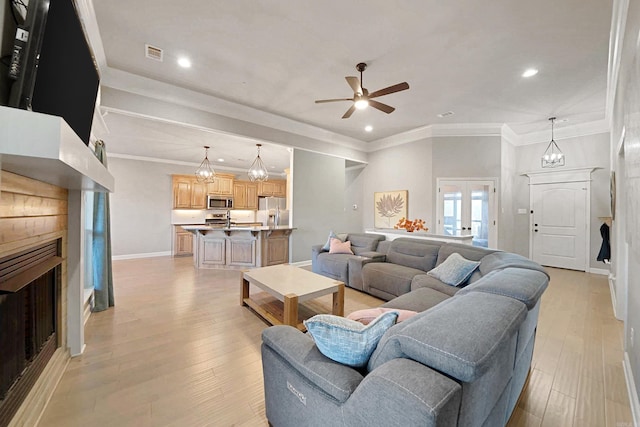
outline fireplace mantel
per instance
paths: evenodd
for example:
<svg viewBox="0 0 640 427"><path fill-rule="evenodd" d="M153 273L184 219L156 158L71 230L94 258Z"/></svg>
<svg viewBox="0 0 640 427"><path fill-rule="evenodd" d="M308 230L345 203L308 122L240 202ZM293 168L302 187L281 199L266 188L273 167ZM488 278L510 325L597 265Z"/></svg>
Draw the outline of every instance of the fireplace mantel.
<svg viewBox="0 0 640 427"><path fill-rule="evenodd" d="M114 178L93 153L80 139L66 122L60 117L2 106L0 110L0 166L4 170L72 190L84 190L100 192L112 192L114 188Z"/></svg>

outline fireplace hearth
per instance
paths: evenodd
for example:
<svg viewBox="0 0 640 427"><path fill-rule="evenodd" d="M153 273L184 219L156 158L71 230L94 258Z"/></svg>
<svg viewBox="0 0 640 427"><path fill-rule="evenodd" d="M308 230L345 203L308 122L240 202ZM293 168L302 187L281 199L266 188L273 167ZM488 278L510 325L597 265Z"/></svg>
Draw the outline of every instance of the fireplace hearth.
<svg viewBox="0 0 640 427"><path fill-rule="evenodd" d="M0 259L0 427L7 426L60 344L58 334L60 328L61 262L61 238Z"/></svg>

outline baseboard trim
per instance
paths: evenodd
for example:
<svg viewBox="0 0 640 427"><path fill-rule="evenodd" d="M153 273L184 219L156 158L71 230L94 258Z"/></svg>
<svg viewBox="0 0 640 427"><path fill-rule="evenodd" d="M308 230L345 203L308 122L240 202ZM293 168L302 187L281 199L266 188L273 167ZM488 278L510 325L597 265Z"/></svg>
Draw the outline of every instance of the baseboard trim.
<svg viewBox="0 0 640 427"><path fill-rule="evenodd" d="M640 401L636 389L631 368L629 356L628 352L625 351L624 355L623 366L627 388L633 420L633 425L638 427L638 422L640 419Z"/></svg>
<svg viewBox="0 0 640 427"><path fill-rule="evenodd" d="M607 277L610 273L611 272L607 269L594 268L590 268L589 271L589 273L602 275L607 275Z"/></svg>
<svg viewBox="0 0 640 427"><path fill-rule="evenodd" d="M146 253L128 254L122 255L112 256L112 260L124 260L131 259L146 258L166 256L171 256L173 252L169 251L165 251L163 252Z"/></svg>
<svg viewBox="0 0 640 427"><path fill-rule="evenodd" d="M615 286L615 278L610 274L609 273L608 281L610 292L612 305L614 316L615 318L619 320L623 320L618 317L617 310L617 300Z"/></svg>
<svg viewBox="0 0 640 427"><path fill-rule="evenodd" d="M312 265L311 260L304 260L306 261L301 261L293 263L290 263L290 265L298 267L303 267Z"/></svg>

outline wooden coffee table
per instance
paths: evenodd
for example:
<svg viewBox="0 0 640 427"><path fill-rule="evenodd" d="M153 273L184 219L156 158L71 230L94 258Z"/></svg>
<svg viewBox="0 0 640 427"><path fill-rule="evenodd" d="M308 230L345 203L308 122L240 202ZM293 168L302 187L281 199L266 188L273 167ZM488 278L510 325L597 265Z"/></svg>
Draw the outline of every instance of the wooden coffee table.
<svg viewBox="0 0 640 427"><path fill-rule="evenodd" d="M332 315L344 316L344 283L317 274L288 264L281 264L267 267L258 268L243 272L241 280L241 305L249 306L259 315L272 325L290 325L304 331L304 324L298 322L298 303L333 293ZM283 303L284 307L281 318L275 313L268 310L262 305L250 298L249 289L250 283L257 286Z"/></svg>

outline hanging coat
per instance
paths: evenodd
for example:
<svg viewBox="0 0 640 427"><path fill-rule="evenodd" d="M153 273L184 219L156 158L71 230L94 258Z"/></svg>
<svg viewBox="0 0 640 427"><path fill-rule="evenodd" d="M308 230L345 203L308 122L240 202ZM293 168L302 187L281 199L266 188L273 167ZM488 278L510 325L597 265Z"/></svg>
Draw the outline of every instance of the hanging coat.
<svg viewBox="0 0 640 427"><path fill-rule="evenodd" d="M599 253L596 260L604 262L610 260L610 243L609 238L610 230L608 225L605 222L600 228L600 232L603 240Z"/></svg>

